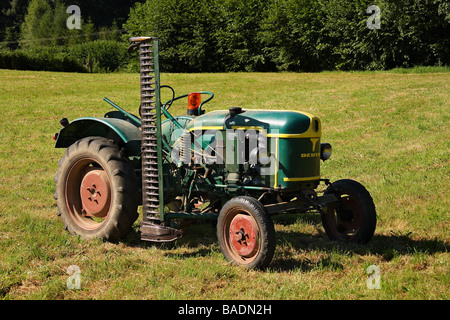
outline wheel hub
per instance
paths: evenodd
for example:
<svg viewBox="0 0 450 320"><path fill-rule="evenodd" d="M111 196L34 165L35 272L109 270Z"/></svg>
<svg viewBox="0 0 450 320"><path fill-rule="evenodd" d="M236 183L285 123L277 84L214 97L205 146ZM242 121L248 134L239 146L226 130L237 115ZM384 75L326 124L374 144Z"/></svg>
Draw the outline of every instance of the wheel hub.
<svg viewBox="0 0 450 320"><path fill-rule="evenodd" d="M104 170L97 168L92 168L83 177L80 188L80 194L82 203L83 213L87 216L101 217L102 218L106 216L109 210L111 194L110 187L110 183L107 174Z"/></svg>
<svg viewBox="0 0 450 320"><path fill-rule="evenodd" d="M350 223L354 221L355 214L354 211L351 207L347 207L340 211L339 212L339 217L341 221L348 223Z"/></svg>
<svg viewBox="0 0 450 320"><path fill-rule="evenodd" d="M258 249L258 239L257 228L254 221L251 217L244 215L239 214L232 219L230 226L230 241L233 248L240 256L247 257L251 257Z"/></svg>

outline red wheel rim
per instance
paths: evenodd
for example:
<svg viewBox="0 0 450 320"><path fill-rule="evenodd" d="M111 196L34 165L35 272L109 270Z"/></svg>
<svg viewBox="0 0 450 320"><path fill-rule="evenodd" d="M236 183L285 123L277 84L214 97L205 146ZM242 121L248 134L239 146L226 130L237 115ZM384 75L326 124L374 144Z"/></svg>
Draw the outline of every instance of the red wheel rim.
<svg viewBox="0 0 450 320"><path fill-rule="evenodd" d="M341 201L340 205L335 208L330 206L330 210L328 214L327 220L332 232L337 239L348 241L357 236L361 226L362 220L361 210L359 205L357 201L352 197L347 195L341 196Z"/></svg>
<svg viewBox="0 0 450 320"><path fill-rule="evenodd" d="M108 175L98 162L92 159L85 158L79 160L73 164L66 178L65 191L66 205L72 220L81 228L87 230L94 230L99 228L107 218L112 201L112 195L110 181Z"/></svg>
<svg viewBox="0 0 450 320"><path fill-rule="evenodd" d="M251 217L246 215L238 214L232 220L230 226L229 235L230 239L230 243L235 251L242 257L249 257L253 256L258 249L258 235L257 228L254 221Z"/></svg>
<svg viewBox="0 0 450 320"><path fill-rule="evenodd" d="M255 260L260 249L260 230L256 221L250 213L244 207L235 207L226 214L224 226L222 231L225 242L226 249L230 257L235 261L241 264L248 264Z"/></svg>
<svg viewBox="0 0 450 320"><path fill-rule="evenodd" d="M80 188L80 195L83 209L85 210L87 216L101 217L102 218L106 216L109 210L110 204L110 186L108 177L106 173L103 169L95 168L93 167L85 174L82 180Z"/></svg>

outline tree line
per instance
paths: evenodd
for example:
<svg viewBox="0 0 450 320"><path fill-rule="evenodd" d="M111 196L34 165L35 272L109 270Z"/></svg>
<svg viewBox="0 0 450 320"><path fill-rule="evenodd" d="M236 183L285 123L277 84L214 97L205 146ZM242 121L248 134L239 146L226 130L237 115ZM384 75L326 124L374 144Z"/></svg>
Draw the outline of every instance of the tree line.
<svg viewBox="0 0 450 320"><path fill-rule="evenodd" d="M315 72L325 70L382 70L400 67L429 66L449 66L450 55L450 3L446 0L145 0L140 1L122 0L71 0L69 4L81 7L82 26L81 30L69 30L65 24L69 15L66 11L67 5L64 0L10 0L1 4L0 33L0 67L30 68L34 65L41 69L52 70L64 66L64 71L95 71L137 70L137 62L125 52L130 36L151 35L160 38L160 57L163 71L174 72L289 71Z"/></svg>
<svg viewBox="0 0 450 320"><path fill-rule="evenodd" d="M151 34L161 38L163 64L167 70L176 72L255 71L271 71L372 70L423 65L448 65L450 57L450 6L448 1L441 0L217 0L149 0L133 7L125 27L132 35ZM372 15L366 11L372 5L377 5L380 11L380 28L369 29L367 22Z"/></svg>
<svg viewBox="0 0 450 320"><path fill-rule="evenodd" d="M123 33L122 25L128 18L131 5L140 1L125 0L10 0L1 2L0 7L0 68L76 72L104 72L120 70L128 70L130 58L127 52L127 46L122 37ZM76 28L69 28L68 21L73 13L67 9L75 5L81 11L79 17L80 22Z"/></svg>
<svg viewBox="0 0 450 320"><path fill-rule="evenodd" d="M17 48L20 41L29 40L38 40L36 45L44 44L51 45L56 43L51 41L43 42L38 39L58 38L62 44L69 44L74 42L74 38L69 41L64 41L59 38L64 36L68 38L77 34L83 34L87 32L99 32L114 29L126 22L131 6L138 2L142 2L146 0L72 0L68 1L60 0L5 0L0 2L0 42L8 44L2 45L12 48ZM71 5L77 5L82 9L82 30L68 30L66 26L66 21L69 16L66 9ZM90 39L81 39L85 41Z"/></svg>

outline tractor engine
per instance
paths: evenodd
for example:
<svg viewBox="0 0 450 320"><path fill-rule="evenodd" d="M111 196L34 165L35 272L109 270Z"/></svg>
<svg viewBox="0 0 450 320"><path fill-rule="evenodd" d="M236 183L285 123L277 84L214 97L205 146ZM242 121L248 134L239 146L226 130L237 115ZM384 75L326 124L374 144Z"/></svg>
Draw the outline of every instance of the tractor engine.
<svg viewBox="0 0 450 320"><path fill-rule="evenodd" d="M174 161L182 163L186 168L202 167L222 173L222 183L230 185L245 186L255 186L285 190L296 189L315 188L320 179L320 160L327 160L331 154L331 146L327 144L321 144L321 124L318 118L308 114L294 111L284 111L246 110L233 108L227 111L215 111L196 117L185 123L185 129L173 130L172 122L168 121L162 123L163 133L166 139L172 143L177 152L178 157L174 157Z"/></svg>

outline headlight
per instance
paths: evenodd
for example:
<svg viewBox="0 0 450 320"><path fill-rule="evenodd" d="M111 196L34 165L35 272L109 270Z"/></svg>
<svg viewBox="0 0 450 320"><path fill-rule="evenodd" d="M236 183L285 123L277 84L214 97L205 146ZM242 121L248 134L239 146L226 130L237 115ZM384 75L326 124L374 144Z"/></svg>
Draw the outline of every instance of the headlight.
<svg viewBox="0 0 450 320"><path fill-rule="evenodd" d="M321 143L321 156L320 156L323 161L324 161L328 160L331 156L332 152L332 148L330 144L328 143Z"/></svg>

